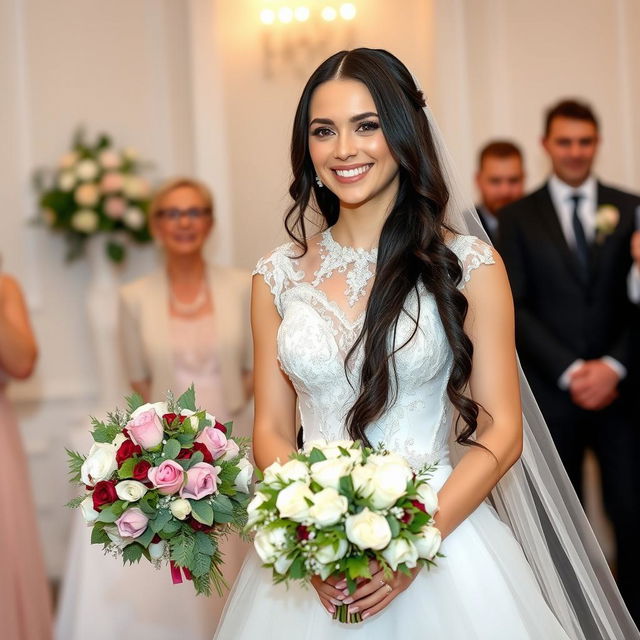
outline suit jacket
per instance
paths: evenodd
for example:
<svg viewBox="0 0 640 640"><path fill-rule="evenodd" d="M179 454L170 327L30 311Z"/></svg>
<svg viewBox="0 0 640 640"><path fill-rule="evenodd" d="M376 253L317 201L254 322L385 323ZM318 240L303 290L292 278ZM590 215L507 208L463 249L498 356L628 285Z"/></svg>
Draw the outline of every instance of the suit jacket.
<svg viewBox="0 0 640 640"><path fill-rule="evenodd" d="M173 381L170 338L169 286L165 270L161 269L120 288L119 328L124 360L129 378L133 382L151 380L151 396L154 401L165 398L167 390L171 389ZM245 406L246 400L242 377L243 372L251 370L252 349L249 314L251 278L248 273L238 269L209 266L207 275L214 304L214 327L224 395L230 412L235 415ZM184 389L172 389L177 395Z"/></svg>
<svg viewBox="0 0 640 640"><path fill-rule="evenodd" d="M498 239L498 231L499 227L494 231L490 225L487 219L488 213L486 213L482 205L476 205L476 210L481 223L483 228L490 240L491 240L492 244L497 245Z"/></svg>
<svg viewBox="0 0 640 640"><path fill-rule="evenodd" d="M631 336L638 314L627 297L627 277L631 264L629 241L633 230L635 208L640 205L640 197L598 183L597 204L615 205L620 215L616 229L600 243L596 242L591 248L589 281L582 277L576 257L566 241L547 185L501 210L499 248L507 269L513 293L516 312L516 336L519 353L527 374L556 388L558 380L567 367L578 358L593 359L608 355L622 363L630 373L633 367L631 355Z"/></svg>

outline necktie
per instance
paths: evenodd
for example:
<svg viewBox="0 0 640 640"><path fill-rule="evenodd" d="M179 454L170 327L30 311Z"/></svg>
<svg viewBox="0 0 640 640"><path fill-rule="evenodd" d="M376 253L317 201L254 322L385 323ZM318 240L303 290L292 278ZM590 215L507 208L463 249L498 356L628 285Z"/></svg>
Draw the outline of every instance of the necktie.
<svg viewBox="0 0 640 640"><path fill-rule="evenodd" d="M579 204L583 196L580 194L573 194L571 198L573 205L572 224L575 237L575 253L584 276L588 278L589 270L589 248L584 229L578 214Z"/></svg>

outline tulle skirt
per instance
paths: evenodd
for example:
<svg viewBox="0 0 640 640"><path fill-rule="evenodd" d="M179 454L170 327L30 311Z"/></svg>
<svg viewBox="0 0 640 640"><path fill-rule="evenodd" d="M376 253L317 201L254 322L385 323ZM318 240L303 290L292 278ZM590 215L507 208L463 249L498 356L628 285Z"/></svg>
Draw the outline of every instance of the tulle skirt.
<svg viewBox="0 0 640 640"><path fill-rule="evenodd" d="M255 552L251 553L243 566L227 604L215 638L219 640L246 640L258 638L285 640L335 640L344 639L388 640L393 637L410 639L425 638L432 640L557 640L569 638L546 603L521 548L506 525L500 521L495 512L488 504L484 503L443 541L441 551L446 557L438 559L438 567L423 569L410 586L383 611L359 624L346 625L333 620L320 603L314 588L292 583L289 587L273 584L270 570L264 569ZM440 467L431 481L438 490L451 471L451 467Z"/></svg>

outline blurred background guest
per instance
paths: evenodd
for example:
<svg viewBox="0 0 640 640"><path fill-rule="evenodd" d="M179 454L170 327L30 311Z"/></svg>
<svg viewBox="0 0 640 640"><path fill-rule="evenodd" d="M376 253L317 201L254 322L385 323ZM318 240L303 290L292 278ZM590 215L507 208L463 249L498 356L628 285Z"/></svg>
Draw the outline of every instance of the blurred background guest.
<svg viewBox="0 0 640 640"><path fill-rule="evenodd" d="M637 218L636 225L638 229L633 233L631 241L631 253L633 261L633 265L629 277L629 282L628 286L629 290L629 295L632 301L636 303L640 303L640 209L636 211Z"/></svg>
<svg viewBox="0 0 640 640"><path fill-rule="evenodd" d="M634 534L639 501L637 466L639 450L637 419L633 415L630 396L634 391L629 383L638 364L632 361L631 336L637 315L627 296L627 278L632 264L629 249L639 197L602 184L591 171L599 145L599 125L589 105L565 99L548 110L542 144L552 164L552 175L541 188L503 210L500 217L500 248L509 274L516 307L516 327L519 356L575 489L581 496L583 463L586 447L592 449L600 462L604 503L615 529L619 586L636 621L640 620L640 590L637 577L640 566L640 556Z"/></svg>
<svg viewBox="0 0 640 640"><path fill-rule="evenodd" d="M122 287L120 305L120 331L124 358L131 387L147 401L162 401L170 389L176 397L194 383L197 404L215 415L220 422L234 421L234 435L250 436L247 407L251 394L251 342L249 320L250 275L244 271L209 264L204 255L205 244L214 224L213 200L205 184L189 178L176 178L158 189L150 205L149 216L152 233L163 251L164 261L159 270ZM197 597L191 583L172 585L168 568L161 575L146 563L123 569L119 560L104 559L97 548L90 548L87 540L80 540L75 546L85 561L69 569L66 586L57 631L60 640L91 637L95 640L116 637L119 629L127 628L127 637L158 640L198 640L212 637L227 596ZM225 579L231 587L249 546L235 535L221 542ZM157 611L180 611L180 616L158 618ZM98 601L105 616L95 611ZM72 592L81 600L73 601ZM99 582L92 577L100 573Z"/></svg>
<svg viewBox="0 0 640 640"><path fill-rule="evenodd" d="M49 592L42 556L27 464L16 419L5 393L6 382L10 378L24 379L30 376L37 358L37 347L19 284L9 275L0 275L0 433L2 440L0 451L0 637L9 640L47 640L52 634Z"/></svg>
<svg viewBox="0 0 640 640"><path fill-rule="evenodd" d="M479 151L477 171L475 177L476 184L480 197L480 202L476 207L483 226L493 244L497 244L498 224L498 217L500 209L523 197L525 177L523 157L520 148L511 141L503 140L491 140Z"/></svg>

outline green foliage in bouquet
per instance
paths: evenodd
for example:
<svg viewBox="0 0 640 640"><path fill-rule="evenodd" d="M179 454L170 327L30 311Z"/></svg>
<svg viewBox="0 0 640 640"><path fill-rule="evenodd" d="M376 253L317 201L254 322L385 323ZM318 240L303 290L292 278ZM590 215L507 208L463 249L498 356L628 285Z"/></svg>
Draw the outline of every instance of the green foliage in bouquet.
<svg viewBox="0 0 640 640"><path fill-rule="evenodd" d="M87 456L68 450L71 482L84 486L87 492L67 503L69 507L80 507L86 522L92 527L91 544L101 544L106 550L122 556L124 564L138 562L143 558L157 565L168 560L175 583L182 581L182 574L192 580L197 593L210 595L212 587L221 595L226 586L222 571L223 560L219 550L220 537L235 534L244 536L252 468L246 457L249 446L248 439L231 437L232 423L221 424L205 411L197 408L194 391L192 387L175 400L170 394L166 402L146 404L135 394L127 398L127 409L111 412L105 421L92 420L94 444Z"/></svg>
<svg viewBox="0 0 640 640"><path fill-rule="evenodd" d="M36 171L34 183L39 198L40 214L38 221L63 234L67 243L67 259L72 260L82 256L87 238L97 234L107 234L106 251L111 261L120 262L125 258L126 251L124 237L139 243L149 242L151 238L148 227L146 214L149 203L149 184L141 175L145 166L131 149L119 150L115 149L109 136L101 133L93 143L87 141L83 132L79 131L75 134L70 151L61 158L56 169Z"/></svg>

